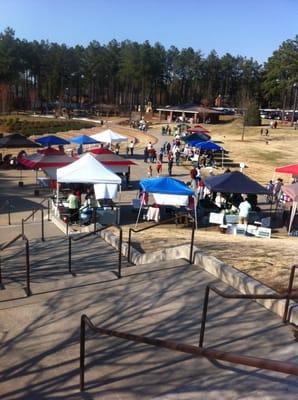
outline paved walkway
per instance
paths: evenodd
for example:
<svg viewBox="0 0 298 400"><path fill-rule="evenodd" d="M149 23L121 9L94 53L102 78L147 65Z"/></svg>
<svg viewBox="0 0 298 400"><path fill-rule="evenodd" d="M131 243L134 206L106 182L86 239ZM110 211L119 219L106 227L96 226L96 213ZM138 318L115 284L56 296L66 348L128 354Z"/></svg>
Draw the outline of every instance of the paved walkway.
<svg viewBox="0 0 298 400"><path fill-rule="evenodd" d="M232 290L198 267L181 260L124 268L122 280L118 280L109 266L106 271L104 265L109 265L109 246L103 244L87 254L79 253L80 270L76 277L69 276L62 282L61 267L65 266L66 253L61 251L61 239L39 243L37 251L42 252L44 262L51 265L46 277L36 276L33 286L34 296L25 299L24 295L15 300L0 302L1 365L0 370L2 381L0 385L1 400L78 399L185 399L189 400L206 399L253 399L260 398L293 400L298 394L297 378L290 376L208 360L152 347L87 333L86 394L80 394L78 390L79 374L79 333L80 317L84 312L93 319L96 324L109 328L197 345L205 286L211 283L222 289ZM278 318L255 303L243 300L224 300L211 294L206 333L206 346L226 351L279 360L298 361L296 345L288 327L283 326ZM53 249L58 247L60 256L57 263L52 259ZM61 276L59 282L55 274Z"/></svg>

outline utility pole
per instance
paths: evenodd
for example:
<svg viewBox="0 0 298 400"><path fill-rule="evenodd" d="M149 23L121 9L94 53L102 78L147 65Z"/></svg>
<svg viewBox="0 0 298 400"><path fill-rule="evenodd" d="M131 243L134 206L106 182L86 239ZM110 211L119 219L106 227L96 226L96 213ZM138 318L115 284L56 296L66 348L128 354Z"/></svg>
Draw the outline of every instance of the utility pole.
<svg viewBox="0 0 298 400"><path fill-rule="evenodd" d="M295 83L293 84L294 94L294 100L293 111L291 120L291 124L293 127L295 120L295 115L297 99L298 85L297 83Z"/></svg>

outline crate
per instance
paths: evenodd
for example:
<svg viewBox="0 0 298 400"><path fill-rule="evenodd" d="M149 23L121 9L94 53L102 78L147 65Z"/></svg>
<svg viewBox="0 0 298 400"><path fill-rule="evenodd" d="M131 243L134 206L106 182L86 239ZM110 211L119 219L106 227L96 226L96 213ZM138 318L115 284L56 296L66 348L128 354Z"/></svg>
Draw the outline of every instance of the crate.
<svg viewBox="0 0 298 400"><path fill-rule="evenodd" d="M258 229L257 228L256 237L263 238L271 238L271 229L269 228L260 227Z"/></svg>

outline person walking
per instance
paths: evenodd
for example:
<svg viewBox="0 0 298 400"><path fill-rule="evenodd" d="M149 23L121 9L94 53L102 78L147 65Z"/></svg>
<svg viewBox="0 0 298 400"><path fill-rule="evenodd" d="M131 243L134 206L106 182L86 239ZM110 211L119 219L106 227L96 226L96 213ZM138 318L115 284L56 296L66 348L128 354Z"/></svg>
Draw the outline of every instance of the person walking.
<svg viewBox="0 0 298 400"><path fill-rule="evenodd" d="M157 160L156 163L156 167L157 175L159 178L162 171L162 164L160 160Z"/></svg>
<svg viewBox="0 0 298 400"><path fill-rule="evenodd" d="M168 164L168 173L170 177L172 175L173 161L174 163L173 157L169 157Z"/></svg>

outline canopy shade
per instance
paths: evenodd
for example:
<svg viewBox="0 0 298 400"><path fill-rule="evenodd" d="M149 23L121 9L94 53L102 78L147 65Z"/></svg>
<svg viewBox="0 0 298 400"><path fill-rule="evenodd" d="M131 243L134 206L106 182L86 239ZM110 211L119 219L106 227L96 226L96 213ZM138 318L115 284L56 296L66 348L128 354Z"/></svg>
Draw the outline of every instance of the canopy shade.
<svg viewBox="0 0 298 400"><path fill-rule="evenodd" d="M193 127L189 127L187 130L187 132L192 133L200 132L205 133L209 133L209 131L205 129L205 128L200 125L196 125Z"/></svg>
<svg viewBox="0 0 298 400"><path fill-rule="evenodd" d="M286 185L282 186L282 191L291 198L291 200L298 202L298 183L293 183L295 184Z"/></svg>
<svg viewBox="0 0 298 400"><path fill-rule="evenodd" d="M276 168L275 171L281 173L286 173L298 176L298 164L292 164L294 165L290 165Z"/></svg>
<svg viewBox="0 0 298 400"><path fill-rule="evenodd" d="M195 141L199 142L208 141L212 138L210 136L202 132L199 132L195 133L188 135L184 137L182 137L183 140L188 143L190 141Z"/></svg>
<svg viewBox="0 0 298 400"><path fill-rule="evenodd" d="M73 162L74 160L73 158L61 153L57 152L52 153L50 152L45 152L41 153L37 153L19 158L18 162L28 168L35 169L42 168L40 169L51 168L57 168L65 166Z"/></svg>
<svg viewBox="0 0 298 400"><path fill-rule="evenodd" d="M188 145L198 148L199 148L202 150L223 151L224 150L222 147L211 141L199 142L194 141L190 141L189 140Z"/></svg>
<svg viewBox="0 0 298 400"><path fill-rule="evenodd" d="M81 158L69 165L64 167L57 170L57 181L67 183L90 183L121 184L121 178L106 168L99 162L89 153L85 153Z"/></svg>
<svg viewBox="0 0 298 400"><path fill-rule="evenodd" d="M109 129L108 129L104 131L93 135L91 137L96 140L103 143L110 143L108 144L125 142L129 139L128 138L117 133Z"/></svg>
<svg viewBox="0 0 298 400"><path fill-rule="evenodd" d="M0 148L36 148L41 146L39 144L32 141L25 136L17 133L13 134L9 134L1 138L0 139Z"/></svg>
<svg viewBox="0 0 298 400"><path fill-rule="evenodd" d="M62 138L58 137L54 135L48 135L50 136L46 136L36 139L35 142L40 144L44 146L59 145L65 145L70 143L70 142Z"/></svg>
<svg viewBox="0 0 298 400"><path fill-rule="evenodd" d="M89 136L85 135L79 135L81 136L74 137L70 139L70 142L73 143L81 145L88 144L95 144L99 142L95 139Z"/></svg>
<svg viewBox="0 0 298 400"><path fill-rule="evenodd" d="M194 195L194 191L190 188L183 182L169 177L159 177L161 178L147 179L141 180L140 183L142 190L148 193L170 194L177 195L184 195L189 196Z"/></svg>
<svg viewBox="0 0 298 400"><path fill-rule="evenodd" d="M128 159L126 159L116 154L110 150L109 149L99 148L94 148L96 149L91 149L90 151L98 161L99 161L105 165L109 166L112 165L118 165L125 166L136 165L136 163Z"/></svg>
<svg viewBox="0 0 298 400"><path fill-rule="evenodd" d="M226 173L219 175L206 178L205 184L211 191L215 192L232 193L255 194L269 194L269 191L257 182L251 179L239 171L234 172Z"/></svg>

